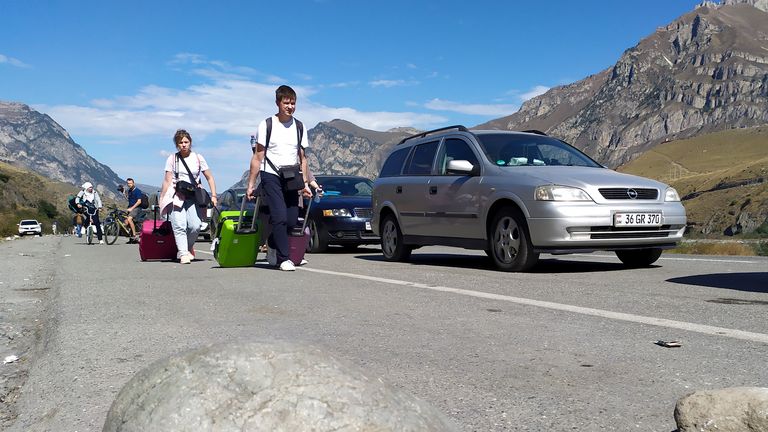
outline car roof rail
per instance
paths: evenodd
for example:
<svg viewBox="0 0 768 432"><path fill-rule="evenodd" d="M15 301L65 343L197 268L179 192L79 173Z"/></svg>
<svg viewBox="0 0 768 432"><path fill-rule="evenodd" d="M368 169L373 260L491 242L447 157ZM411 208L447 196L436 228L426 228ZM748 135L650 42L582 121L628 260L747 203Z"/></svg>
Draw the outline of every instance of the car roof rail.
<svg viewBox="0 0 768 432"><path fill-rule="evenodd" d="M544 136L548 136L546 133L539 130L533 129L529 130L525 130L521 132L528 133L530 133Z"/></svg>
<svg viewBox="0 0 768 432"><path fill-rule="evenodd" d="M435 133L447 130L456 129L463 132L470 132L465 126L461 125L454 125L432 130L419 133L402 139L398 144L398 145L402 144L408 140L416 138L421 138L433 133Z"/></svg>

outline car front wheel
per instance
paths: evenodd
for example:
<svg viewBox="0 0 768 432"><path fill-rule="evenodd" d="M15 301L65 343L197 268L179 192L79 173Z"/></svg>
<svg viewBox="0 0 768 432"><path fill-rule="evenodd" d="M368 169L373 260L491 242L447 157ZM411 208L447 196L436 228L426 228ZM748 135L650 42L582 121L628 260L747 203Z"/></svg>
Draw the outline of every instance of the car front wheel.
<svg viewBox="0 0 768 432"><path fill-rule="evenodd" d="M313 253L322 253L328 250L328 242L327 235L322 232L314 221L310 219L309 223L310 231L310 240L307 247L307 251Z"/></svg>
<svg viewBox="0 0 768 432"><path fill-rule="evenodd" d="M618 257L626 267L635 268L647 267L649 266L658 260L662 253L662 249L656 248L647 248L649 249L627 250L620 250L615 252Z"/></svg>
<svg viewBox="0 0 768 432"><path fill-rule="evenodd" d="M385 217L381 227L381 246L384 257L387 261L399 261L404 262L409 260L412 250L412 246L406 246L403 242L403 238L402 233L395 217L390 214Z"/></svg>
<svg viewBox="0 0 768 432"><path fill-rule="evenodd" d="M518 210L511 208L503 208L496 214L490 227L489 240L489 254L497 268L501 270L514 272L525 271L534 266L538 260L539 254L534 252L524 217Z"/></svg>

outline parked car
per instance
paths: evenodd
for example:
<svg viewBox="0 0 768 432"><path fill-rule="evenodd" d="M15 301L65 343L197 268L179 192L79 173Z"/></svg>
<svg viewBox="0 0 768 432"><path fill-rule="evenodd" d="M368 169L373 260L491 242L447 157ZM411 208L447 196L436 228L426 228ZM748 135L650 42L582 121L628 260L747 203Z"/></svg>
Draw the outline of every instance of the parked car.
<svg viewBox="0 0 768 432"><path fill-rule="evenodd" d="M42 227L40 223L36 220L32 219L26 220L21 220L18 226L18 232L21 237L27 234L42 236Z"/></svg>
<svg viewBox="0 0 768 432"><path fill-rule="evenodd" d="M524 271L535 265L541 253L563 254L601 250L612 250L627 267L649 266L659 258L663 249L675 247L681 240L686 226L686 212L675 189L655 180L619 173L602 166L569 144L537 131L522 132L469 130L462 126L453 126L419 134L403 139L388 156L374 185L372 227L380 235L384 258L391 261L407 261L414 248L424 245L446 245L486 251L499 269L507 271Z"/></svg>
<svg viewBox="0 0 768 432"><path fill-rule="evenodd" d="M363 177L340 175L318 175L315 180L322 186L324 194L319 202L313 202L307 222L311 235L307 251L316 253L326 251L329 245L339 245L351 249L362 245L379 243L381 238L373 232L371 224L372 206L371 197L373 185L370 179Z"/></svg>
<svg viewBox="0 0 768 432"><path fill-rule="evenodd" d="M211 229L212 225L211 221L213 212L213 208L212 204L207 207L204 215L201 219L201 225L198 237L202 237L202 238L210 241L215 233L212 236Z"/></svg>

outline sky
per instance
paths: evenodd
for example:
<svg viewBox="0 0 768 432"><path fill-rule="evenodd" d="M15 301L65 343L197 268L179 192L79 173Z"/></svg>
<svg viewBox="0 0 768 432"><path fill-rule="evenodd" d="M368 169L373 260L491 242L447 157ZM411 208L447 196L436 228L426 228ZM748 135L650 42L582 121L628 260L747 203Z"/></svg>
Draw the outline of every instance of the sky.
<svg viewBox="0 0 768 432"><path fill-rule="evenodd" d="M277 112L273 93L280 84L291 85L298 93L296 116L310 129L320 122L341 118L368 129L383 131L397 127L434 128L454 124L472 126L516 112L523 102L556 86L572 83L612 66L626 49L693 9L699 0L581 0L498 1L340 0L249 1L153 0L109 1L97 0L0 0L0 100L20 102L52 117L92 156L121 175L158 187L162 182L165 157L176 151L171 138L179 127L190 131L194 146L208 161L220 192L236 182L248 167L251 154L249 139L262 119Z"/></svg>

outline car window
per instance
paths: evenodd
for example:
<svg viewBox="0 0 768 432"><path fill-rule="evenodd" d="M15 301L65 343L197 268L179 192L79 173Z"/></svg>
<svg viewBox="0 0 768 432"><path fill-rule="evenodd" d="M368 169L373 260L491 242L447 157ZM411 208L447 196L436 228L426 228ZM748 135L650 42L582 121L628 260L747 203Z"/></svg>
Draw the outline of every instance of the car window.
<svg viewBox="0 0 768 432"><path fill-rule="evenodd" d="M352 177L348 178L340 177L333 177L329 178L317 178L318 183L322 184L323 192L328 196L371 196L373 187L371 182L366 179L356 178Z"/></svg>
<svg viewBox="0 0 768 432"><path fill-rule="evenodd" d="M38 223L37 221L29 220L25 220L21 222L21 225L37 225Z"/></svg>
<svg viewBox="0 0 768 432"><path fill-rule="evenodd" d="M407 156L410 149L411 148L407 147L396 151L391 154L390 155L384 164L381 170L379 177L385 177L396 176L400 175L402 170L403 164Z"/></svg>
<svg viewBox="0 0 768 432"><path fill-rule="evenodd" d="M467 160L474 166L480 165L475 154L471 149L468 143L462 139L454 138L447 138L444 143L444 149L440 157L439 170L439 175L446 175L447 165L450 160Z"/></svg>
<svg viewBox="0 0 768 432"><path fill-rule="evenodd" d="M432 171L432 166L438 146L439 140L417 145L415 147L410 160L408 163L404 172L405 175L429 175Z"/></svg>
<svg viewBox="0 0 768 432"><path fill-rule="evenodd" d="M553 165L599 167L601 166L575 148L561 141L549 137L524 134L480 134L478 138L489 160L496 165L508 167L515 166L546 166Z"/></svg>

